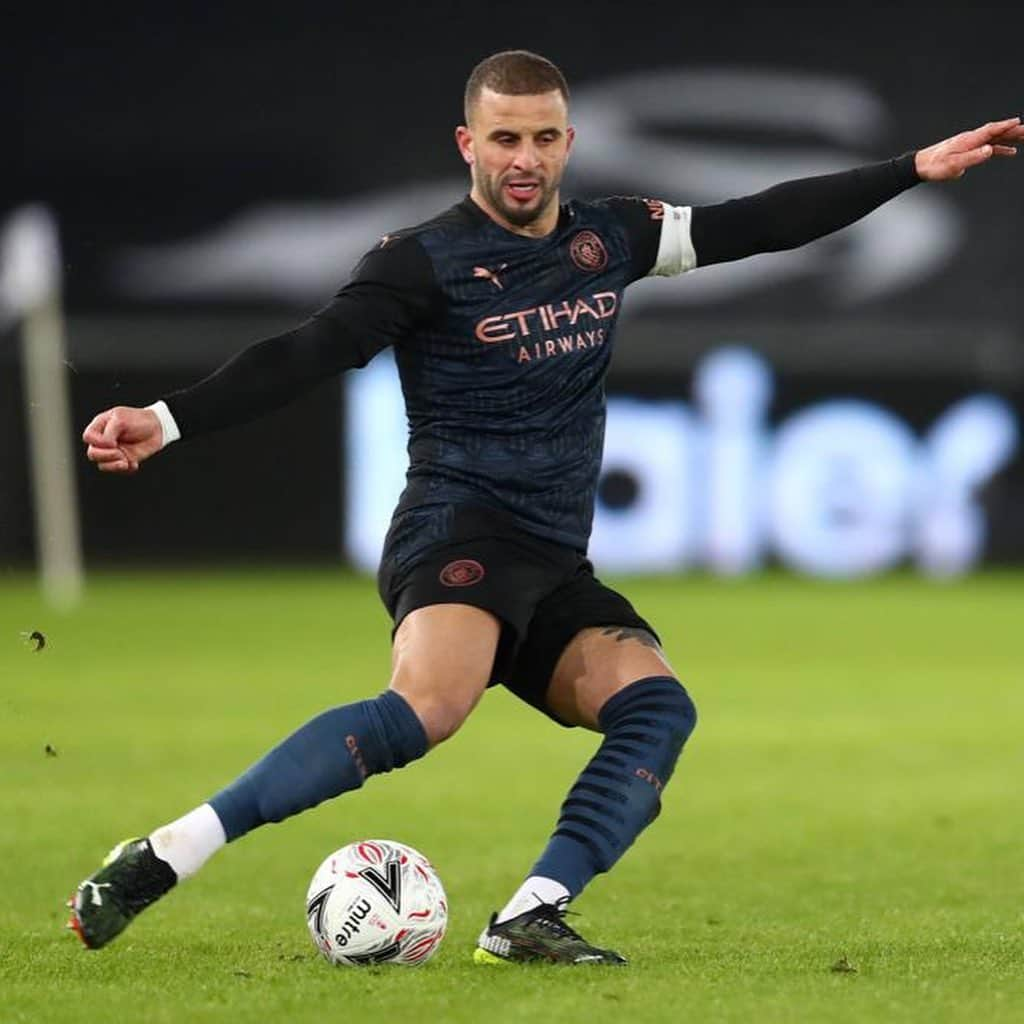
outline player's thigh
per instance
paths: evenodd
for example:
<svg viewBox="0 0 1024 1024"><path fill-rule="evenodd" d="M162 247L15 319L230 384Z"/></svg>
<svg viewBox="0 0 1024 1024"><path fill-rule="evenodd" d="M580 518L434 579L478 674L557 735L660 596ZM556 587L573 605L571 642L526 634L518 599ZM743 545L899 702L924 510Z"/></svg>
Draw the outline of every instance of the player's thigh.
<svg viewBox="0 0 1024 1024"><path fill-rule="evenodd" d="M659 646L655 631L626 598L594 577L590 563L581 559L573 575L537 604L524 643L520 646L505 685L517 696L564 725L599 729L598 714L608 699L629 684L643 678L673 674Z"/></svg>
<svg viewBox="0 0 1024 1024"><path fill-rule="evenodd" d="M453 734L477 704L490 680L501 631L499 620L490 612L468 604L446 603L417 608L405 616L396 630L393 642L391 687L409 703L423 725L432 746Z"/></svg>
<svg viewBox="0 0 1024 1024"><path fill-rule="evenodd" d="M573 637L558 659L546 693L546 705L556 717L567 724L599 730L598 716L605 703L620 690L638 680L654 676L674 676L673 672L654 634L648 629L639 625L605 626L584 628Z"/></svg>
<svg viewBox="0 0 1024 1024"><path fill-rule="evenodd" d="M452 537L424 552L411 568L396 571L390 564L382 563L379 589L390 614L399 625L394 636L394 688L409 700L426 726L432 743L450 736L470 712L489 683L503 677L538 603L573 569L577 555L529 537L507 518L493 511L469 506L456 509Z"/></svg>

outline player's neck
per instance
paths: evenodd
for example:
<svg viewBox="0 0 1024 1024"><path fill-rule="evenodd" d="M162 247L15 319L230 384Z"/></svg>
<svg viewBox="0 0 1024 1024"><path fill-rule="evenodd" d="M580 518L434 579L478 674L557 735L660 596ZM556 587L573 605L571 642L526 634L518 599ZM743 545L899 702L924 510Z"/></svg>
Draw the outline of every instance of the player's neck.
<svg viewBox="0 0 1024 1024"><path fill-rule="evenodd" d="M542 238L554 231L558 222L560 205L558 192L554 195L544 212L535 220L526 225L517 225L507 219L485 199L474 184L468 196L483 212L500 226L511 233L532 238Z"/></svg>

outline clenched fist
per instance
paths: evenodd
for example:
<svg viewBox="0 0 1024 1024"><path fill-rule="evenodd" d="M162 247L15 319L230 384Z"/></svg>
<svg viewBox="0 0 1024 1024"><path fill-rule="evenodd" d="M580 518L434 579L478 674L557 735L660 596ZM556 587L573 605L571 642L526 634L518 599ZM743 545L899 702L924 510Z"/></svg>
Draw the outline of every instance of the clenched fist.
<svg viewBox="0 0 1024 1024"><path fill-rule="evenodd" d="M98 414L83 432L82 438L87 447L87 457L103 472L131 474L137 472L141 462L162 449L164 443L163 428L155 412L149 409L118 406Z"/></svg>

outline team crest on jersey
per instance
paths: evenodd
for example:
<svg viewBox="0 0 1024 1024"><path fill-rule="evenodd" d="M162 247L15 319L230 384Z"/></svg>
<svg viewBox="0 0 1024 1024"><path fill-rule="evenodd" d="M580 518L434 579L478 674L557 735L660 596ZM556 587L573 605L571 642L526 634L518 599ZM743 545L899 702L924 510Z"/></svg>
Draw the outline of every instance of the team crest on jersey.
<svg viewBox="0 0 1024 1024"><path fill-rule="evenodd" d="M441 570L439 578L442 584L449 587L460 587L469 586L477 583L485 577L485 569L479 562L469 559L461 559L449 563Z"/></svg>
<svg viewBox="0 0 1024 1024"><path fill-rule="evenodd" d="M593 230L584 230L577 233L570 243L569 252L573 261L581 270L589 272L599 272L606 267L608 260L607 252L601 239Z"/></svg>

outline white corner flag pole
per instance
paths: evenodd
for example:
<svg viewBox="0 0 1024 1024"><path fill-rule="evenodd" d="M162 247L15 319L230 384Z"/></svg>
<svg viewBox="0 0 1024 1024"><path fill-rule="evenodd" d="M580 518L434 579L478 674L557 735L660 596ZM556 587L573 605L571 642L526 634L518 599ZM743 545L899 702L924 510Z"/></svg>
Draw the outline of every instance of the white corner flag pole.
<svg viewBox="0 0 1024 1024"><path fill-rule="evenodd" d="M71 429L70 397L65 366L64 328L61 305L61 278L58 234L53 217L44 206L34 205L21 208L10 217L0 240L3 273L0 279L0 302L21 319L22 360L27 430L30 448L37 553L44 596L55 607L68 608L79 602L84 584Z"/></svg>

